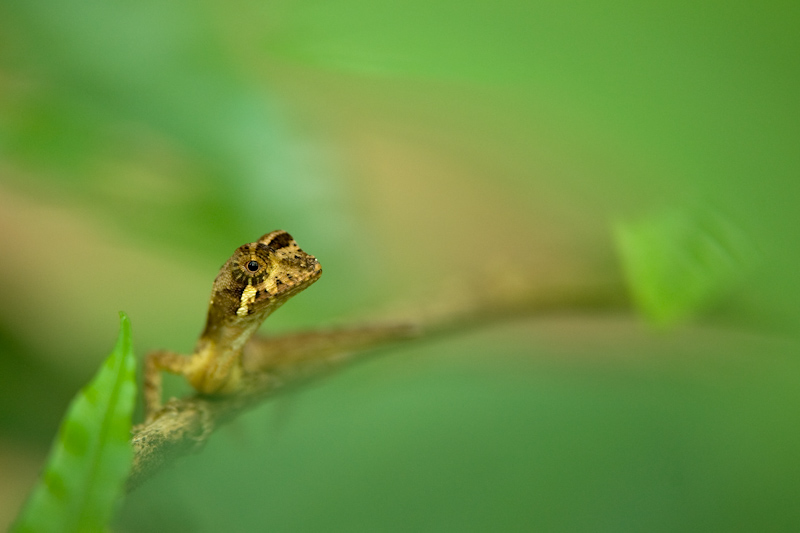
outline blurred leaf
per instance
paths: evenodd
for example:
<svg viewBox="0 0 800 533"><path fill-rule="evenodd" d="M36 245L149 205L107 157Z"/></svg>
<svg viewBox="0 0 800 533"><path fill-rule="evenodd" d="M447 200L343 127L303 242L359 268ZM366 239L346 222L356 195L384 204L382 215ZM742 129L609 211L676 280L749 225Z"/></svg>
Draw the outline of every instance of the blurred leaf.
<svg viewBox="0 0 800 533"><path fill-rule="evenodd" d="M673 209L635 222L619 223L616 228L616 242L631 293L640 310L657 325L670 326L697 313L740 281L752 260L753 253L740 231L721 217L709 212L690 214L685 210Z"/></svg>
<svg viewBox="0 0 800 533"><path fill-rule="evenodd" d="M130 321L124 313L120 313L121 329L116 346L91 383L83 388L71 403L40 479L12 531L16 532L87 531L101 531L106 528L118 501L132 461L132 453L129 442L132 415L136 397L135 360L131 344Z"/></svg>
<svg viewBox="0 0 800 533"><path fill-rule="evenodd" d="M80 382L72 386L71 380L61 372L53 369L37 358L15 333L0 325L0 374L3 378L2 389L4 399L0 403L0 432L7 438L19 438L31 444L35 442L48 443L58 426L64 406L69 402ZM41 394L41 390L48 390L46 395Z"/></svg>
<svg viewBox="0 0 800 533"><path fill-rule="evenodd" d="M74 202L86 212L111 218L126 232L138 232L153 240L193 249L213 245L226 247L231 235L265 231L265 208L269 202L270 228L303 208L314 208L331 202L319 187L328 171L311 169L285 124L282 109L270 90L243 76L215 27L215 17L196 4L147 2L136 6L112 6L101 3L41 2L12 2L0 7L0 26L13 28L5 38L11 51L0 56L0 68L16 81L0 99L0 155L24 169L20 178L11 173L4 177L35 194L37 180L60 202Z"/></svg>

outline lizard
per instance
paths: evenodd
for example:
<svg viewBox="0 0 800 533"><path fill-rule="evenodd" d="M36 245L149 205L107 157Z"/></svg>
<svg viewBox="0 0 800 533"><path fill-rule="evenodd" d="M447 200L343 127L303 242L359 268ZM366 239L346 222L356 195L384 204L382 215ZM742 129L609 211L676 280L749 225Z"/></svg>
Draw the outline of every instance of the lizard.
<svg viewBox="0 0 800 533"><path fill-rule="evenodd" d="M281 229L266 234L256 241L238 247L230 258L224 263L214 281L205 326L197 342L193 353L188 356L171 351L162 350L151 352L146 358L144 372L144 392L146 419L152 420L161 407L162 386L161 371L184 376L195 390L204 395L221 395L232 394L240 390L244 368L242 357L245 346L265 319L285 302L318 280L322 272L321 265L315 257L303 251L289 233Z"/></svg>

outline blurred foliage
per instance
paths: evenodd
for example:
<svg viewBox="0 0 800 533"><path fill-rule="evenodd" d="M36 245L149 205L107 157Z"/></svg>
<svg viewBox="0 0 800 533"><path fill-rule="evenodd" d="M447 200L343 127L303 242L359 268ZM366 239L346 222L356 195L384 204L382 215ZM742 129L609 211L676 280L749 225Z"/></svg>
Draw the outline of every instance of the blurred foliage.
<svg viewBox="0 0 800 533"><path fill-rule="evenodd" d="M65 406L74 394L74 389L70 389L59 379L59 375L51 368L32 357L12 335L0 330L0 375L8 377L3 381L3 401L0 405L0 425L5 435L12 435L16 438L32 437L41 441L51 439ZM48 395L42 395L39 387L31 387L38 379L48 384Z"/></svg>
<svg viewBox="0 0 800 533"><path fill-rule="evenodd" d="M615 231L620 255L633 296L642 312L656 324L662 326L673 326L678 322L694 316L742 280L749 269L747 263L754 260L755 252L744 236L724 218L714 213L695 213L672 210L635 223L619 223Z"/></svg>
<svg viewBox="0 0 800 533"><path fill-rule="evenodd" d="M124 307L137 323L137 347L189 351L203 320L213 274L234 247L277 227L289 230L325 267L324 279L268 320L271 331L365 317L397 300L423 300L456 278L478 279L516 268L541 284L617 275L623 265L645 311L681 326L655 335L633 321L574 318L523 324L462 339L403 349L252 413L237 426L243 438L221 432L205 452L142 488L126 505L117 530L362 529L633 531L798 529L796 457L800 440L791 417L798 407L796 334L800 321L795 228L799 227L800 117L800 4L785 1L754 7L719 1L643 5L635 2L366 2L362 0L104 3L30 0L0 2L0 272L0 460L6 439L42 451L62 408L57 400L87 381L112 336L114 312ZM627 221L617 236L623 253L615 263L612 221ZM8 478L11 486L30 486L31 478Z"/></svg>
<svg viewBox="0 0 800 533"><path fill-rule="evenodd" d="M120 332L116 346L90 383L81 390L71 403L65 415L57 438L53 445L43 472L17 521L10 530L16 533L29 532L81 532L106 530L122 495L124 485L131 467L132 451L129 439L137 390L136 381L136 360L132 349L130 320L120 312Z"/></svg>

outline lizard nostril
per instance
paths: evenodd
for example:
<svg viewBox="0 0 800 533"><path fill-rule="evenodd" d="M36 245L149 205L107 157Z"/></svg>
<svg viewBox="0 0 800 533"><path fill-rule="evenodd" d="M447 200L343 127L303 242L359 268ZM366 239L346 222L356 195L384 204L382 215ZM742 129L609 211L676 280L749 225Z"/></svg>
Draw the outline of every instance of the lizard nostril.
<svg viewBox="0 0 800 533"><path fill-rule="evenodd" d="M257 271L259 267L259 263L256 261L251 261L247 263L247 269L252 272L253 272Z"/></svg>

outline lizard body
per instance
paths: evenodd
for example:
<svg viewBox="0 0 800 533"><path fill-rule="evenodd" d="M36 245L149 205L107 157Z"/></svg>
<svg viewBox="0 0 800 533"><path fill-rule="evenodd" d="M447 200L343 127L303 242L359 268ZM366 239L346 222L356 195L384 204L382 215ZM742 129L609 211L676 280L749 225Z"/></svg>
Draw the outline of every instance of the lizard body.
<svg viewBox="0 0 800 533"><path fill-rule="evenodd" d="M146 359L144 377L146 410L148 418L152 418L161 406L161 371L183 375L199 393L211 395L235 393L239 388L243 372L242 353L244 347L261 324L269 315L289 299L316 281L322 273L321 266L315 257L302 251L292 237L285 231L277 230L262 236L258 241L240 246L221 268L214 282L205 327L199 338L193 354L187 356L168 351L151 352Z"/></svg>

